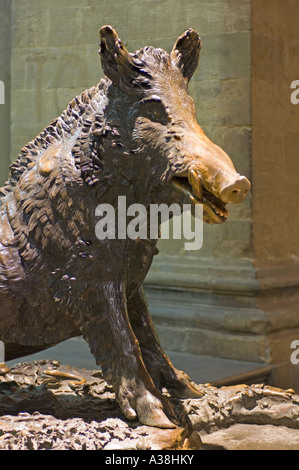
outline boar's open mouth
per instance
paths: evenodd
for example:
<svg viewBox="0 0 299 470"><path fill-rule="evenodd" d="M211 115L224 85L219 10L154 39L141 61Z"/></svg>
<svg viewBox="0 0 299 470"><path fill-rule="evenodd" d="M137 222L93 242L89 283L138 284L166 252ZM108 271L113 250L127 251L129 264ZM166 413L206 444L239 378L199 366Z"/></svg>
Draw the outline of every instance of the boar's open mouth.
<svg viewBox="0 0 299 470"><path fill-rule="evenodd" d="M191 168L188 173L188 176L184 176L178 175L173 178L173 183L181 192L185 193L194 204L202 204L204 209L204 220L209 223L223 223L227 218L229 214L223 202L204 187L199 173Z"/></svg>

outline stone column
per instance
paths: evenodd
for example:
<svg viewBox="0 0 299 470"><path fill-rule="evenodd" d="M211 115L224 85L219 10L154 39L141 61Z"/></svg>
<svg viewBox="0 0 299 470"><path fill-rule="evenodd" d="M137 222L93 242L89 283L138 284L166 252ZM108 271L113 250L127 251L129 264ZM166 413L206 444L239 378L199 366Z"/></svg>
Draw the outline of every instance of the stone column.
<svg viewBox="0 0 299 470"><path fill-rule="evenodd" d="M291 342L299 339L299 220L298 216L299 198L299 105L293 105L290 98L292 93L291 84L294 80L299 80L299 6L297 0L288 0L284 2L278 0L252 1L252 175L253 179L252 236L255 269L259 288L257 299L257 306L264 314L266 321L264 333L268 350L268 361L276 365L275 369L276 381L288 384L292 382L298 386L299 365L295 365L290 362Z"/></svg>

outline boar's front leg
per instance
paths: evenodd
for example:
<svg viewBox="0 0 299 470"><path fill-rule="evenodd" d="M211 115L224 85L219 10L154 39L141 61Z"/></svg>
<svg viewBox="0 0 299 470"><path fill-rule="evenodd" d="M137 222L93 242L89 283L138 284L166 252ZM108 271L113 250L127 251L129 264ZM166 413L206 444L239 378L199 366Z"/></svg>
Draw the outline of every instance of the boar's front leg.
<svg viewBox="0 0 299 470"><path fill-rule="evenodd" d="M97 294L101 312L84 321L83 337L88 343L97 363L102 367L103 374L108 383L114 386L116 397L122 412L129 419L138 418L141 423L162 428L174 428L177 421L171 406L167 399L158 391L146 369L142 357L140 347L129 322L126 303L126 296L123 286L112 283L106 283Z"/></svg>
<svg viewBox="0 0 299 470"><path fill-rule="evenodd" d="M156 386L160 391L164 385L172 395L182 398L199 398L204 394L194 386L186 373L176 369L162 349L155 331L145 296L141 286L129 302L128 307L130 322L136 336L139 342L144 363Z"/></svg>

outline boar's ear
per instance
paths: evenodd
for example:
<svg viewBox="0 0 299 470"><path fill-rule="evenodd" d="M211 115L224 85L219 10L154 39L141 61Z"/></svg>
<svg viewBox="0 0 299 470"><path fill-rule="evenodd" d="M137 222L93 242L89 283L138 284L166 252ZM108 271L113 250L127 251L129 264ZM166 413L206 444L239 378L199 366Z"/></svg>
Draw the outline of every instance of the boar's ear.
<svg viewBox="0 0 299 470"><path fill-rule="evenodd" d="M172 50L171 55L171 60L181 71L186 80L189 81L197 68L199 60L199 56L201 47L201 40L198 35L194 30L190 28L183 33L176 41Z"/></svg>
<svg viewBox="0 0 299 470"><path fill-rule="evenodd" d="M114 83L119 84L121 77L130 71L132 64L132 59L129 54L129 53L118 36L116 32L111 26L107 25L102 27L99 32L101 40L99 53L101 58L102 67L104 72L107 77L111 79Z"/></svg>

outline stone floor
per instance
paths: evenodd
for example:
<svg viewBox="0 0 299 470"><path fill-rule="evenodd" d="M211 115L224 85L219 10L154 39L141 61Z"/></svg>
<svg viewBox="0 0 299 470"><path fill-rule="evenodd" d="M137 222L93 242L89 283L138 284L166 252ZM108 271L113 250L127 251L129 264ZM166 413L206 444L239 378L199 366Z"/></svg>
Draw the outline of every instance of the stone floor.
<svg viewBox="0 0 299 470"><path fill-rule="evenodd" d="M265 425L243 424L235 424L227 429L223 429L207 435L200 435L203 443L203 450L299 450L299 433L298 429L292 429L282 426Z"/></svg>

